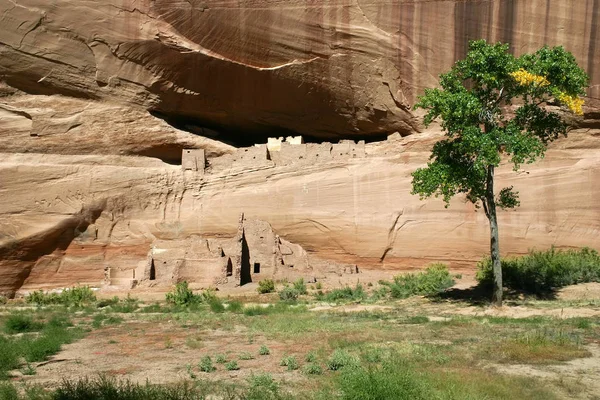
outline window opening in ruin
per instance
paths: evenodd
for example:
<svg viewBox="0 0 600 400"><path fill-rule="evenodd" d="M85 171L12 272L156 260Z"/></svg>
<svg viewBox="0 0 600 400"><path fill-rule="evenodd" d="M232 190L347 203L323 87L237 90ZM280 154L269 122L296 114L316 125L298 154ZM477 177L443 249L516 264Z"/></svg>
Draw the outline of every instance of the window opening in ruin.
<svg viewBox="0 0 600 400"><path fill-rule="evenodd" d="M156 278L156 274L154 260L152 259L151 261L149 275L149 280L155 280Z"/></svg>
<svg viewBox="0 0 600 400"><path fill-rule="evenodd" d="M226 276L232 276L233 274L233 268L231 258L228 258L226 270Z"/></svg>
<svg viewBox="0 0 600 400"><path fill-rule="evenodd" d="M253 270L255 274L261 273L260 272L260 263L254 263L254 267Z"/></svg>

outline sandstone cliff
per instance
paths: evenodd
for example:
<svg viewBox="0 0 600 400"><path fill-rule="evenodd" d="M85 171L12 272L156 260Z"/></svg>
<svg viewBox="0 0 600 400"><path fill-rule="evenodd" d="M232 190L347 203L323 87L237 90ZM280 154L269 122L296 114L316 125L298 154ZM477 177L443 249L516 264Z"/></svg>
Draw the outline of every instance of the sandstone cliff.
<svg viewBox="0 0 600 400"><path fill-rule="evenodd" d="M482 37L510 42L516 53L534 50L544 44L563 45L575 55L592 79L584 120L573 121L579 129L555 144L544 162L517 174L507 169L498 176L521 192L522 207L501 215L502 253L522 253L531 247L600 245L599 181L600 57L600 0L341 1L198 0L113 1L57 0L0 0L0 269L0 292L86 283L97 285L103 281L106 268L132 270L145 261L153 244L196 238L234 238L241 211L249 218L265 221L283 238L303 246L313 260L388 269L421 267L430 259L471 266L487 249L488 234L485 217L457 199L447 211L439 200L423 202L410 194L410 173L426 161L431 144L440 136L435 130L420 132L419 118L410 109L417 95L466 51L467 40ZM234 147L296 132L316 141L346 138L377 140L356 157L350 153L322 160L299 158L252 161ZM205 175L180 169L183 148L204 149L209 165ZM408 138L385 142L385 135L397 131Z"/></svg>

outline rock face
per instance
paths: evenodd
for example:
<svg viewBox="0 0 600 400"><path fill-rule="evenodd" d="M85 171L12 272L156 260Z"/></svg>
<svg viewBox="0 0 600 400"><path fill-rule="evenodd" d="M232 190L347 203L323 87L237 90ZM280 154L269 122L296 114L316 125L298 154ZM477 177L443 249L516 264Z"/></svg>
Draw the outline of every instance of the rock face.
<svg viewBox="0 0 600 400"><path fill-rule="evenodd" d="M86 0L0 0L0 76L10 85L29 93L66 95L84 99L102 99L152 110L180 125L211 127L238 141L293 132L318 138L368 137L397 131L406 135L418 129L418 121L409 110L423 88L435 85L437 76L465 53L468 40L484 37L492 41L509 42L517 53L535 50L543 45L563 45L576 56L591 77L590 97L600 98L599 42L600 6L597 0L566 1L560 0L479 0L475 1L383 0L255 0L240 2L225 0L110 0L101 2Z"/></svg>
<svg viewBox="0 0 600 400"><path fill-rule="evenodd" d="M578 129L552 146L545 161L516 174L507 168L498 172L499 184L513 184L521 193L521 208L500 215L501 252L514 254L552 245L600 247L600 130L600 0L489 0L467 1L392 0L279 1L175 0L133 1L39 0L0 0L0 292L14 295L15 291L136 279L154 270L155 278L195 276L201 286L220 278L224 267L214 245L233 255L240 212L257 224L248 238L249 262L267 266L271 257L307 271L355 271L356 267L384 269L419 268L431 260L471 266L488 250L488 228L484 215L457 199L447 211L439 200L422 202L410 193L410 173L425 162L439 131L420 132L419 117L410 110L417 95L466 52L467 39L481 38L510 42L515 53L532 51L545 44L563 45L574 54L591 78L584 120L573 121ZM283 142L276 153L251 144L297 133L314 142L299 146ZM378 143L336 142L340 139L384 139ZM185 162L182 149L189 149L194 158ZM396 139L385 141L385 136L393 131ZM154 258L152 248L165 250Z"/></svg>

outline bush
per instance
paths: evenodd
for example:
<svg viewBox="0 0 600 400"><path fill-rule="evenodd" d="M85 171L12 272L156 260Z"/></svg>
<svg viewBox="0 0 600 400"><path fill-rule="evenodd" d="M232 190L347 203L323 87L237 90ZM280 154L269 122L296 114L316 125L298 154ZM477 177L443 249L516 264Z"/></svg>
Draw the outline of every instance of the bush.
<svg viewBox="0 0 600 400"><path fill-rule="evenodd" d="M213 365L211 357L207 355L203 357L198 365L200 370L200 371L209 373L215 371L216 369Z"/></svg>
<svg viewBox="0 0 600 400"><path fill-rule="evenodd" d="M242 352L239 356L238 358L241 360L250 360L254 359L254 357L251 353L247 352Z"/></svg>
<svg viewBox="0 0 600 400"><path fill-rule="evenodd" d="M166 294L166 301L169 303L182 306L187 306L200 303L201 301L201 297L195 294L189 289L187 281L182 281L184 282L177 283L174 290Z"/></svg>
<svg viewBox="0 0 600 400"><path fill-rule="evenodd" d="M286 356L285 358L284 356L280 362L280 366L286 366L288 371L298 370L299 366L297 360L295 356Z"/></svg>
<svg viewBox="0 0 600 400"><path fill-rule="evenodd" d="M533 294L544 295L551 293L559 288L570 285L588 282L600 282L600 256L597 251L589 248L583 248L579 250L569 250L563 251L552 248L546 251L530 251L528 255L521 257L501 259L504 286L510 289L522 291ZM477 264L478 269L476 277L480 284L485 287L493 285L493 275L491 259L487 258Z"/></svg>
<svg viewBox="0 0 600 400"><path fill-rule="evenodd" d="M20 355L16 347L14 342L10 339L0 335L0 379L3 379L7 377L7 373L12 370L17 368L19 365L19 359Z"/></svg>
<svg viewBox="0 0 600 400"><path fill-rule="evenodd" d="M208 302L210 308L212 312L217 313L222 313L225 311L225 307L222 302L219 298L216 297L211 299Z"/></svg>
<svg viewBox="0 0 600 400"><path fill-rule="evenodd" d="M265 373L256 375L252 374L248 379L249 388L245 397L244 398L248 400L277 400L287 398L287 396L283 396L280 392L279 384L275 381L270 374Z"/></svg>
<svg viewBox="0 0 600 400"><path fill-rule="evenodd" d="M32 316L20 313L9 315L4 324L4 329L6 333L11 334L29 332L34 332L38 331L42 329L44 325L42 322L36 321L33 320Z"/></svg>
<svg viewBox="0 0 600 400"><path fill-rule="evenodd" d="M427 378L419 374L412 369L400 362L391 363L387 362L380 367L371 367L367 368L356 366L344 369L339 378L339 383L342 395L340 399L347 400L366 400L387 399L410 400L426 400L440 398ZM451 398L461 398L460 392L457 397Z"/></svg>
<svg viewBox="0 0 600 400"><path fill-rule="evenodd" d="M258 293L261 294L270 293L275 292L275 282L271 279L264 279L264 280L258 282L259 285L257 289Z"/></svg>
<svg viewBox="0 0 600 400"><path fill-rule="evenodd" d="M293 283L293 287L297 292L298 294L302 295L306 295L308 292L303 278L300 278Z"/></svg>
<svg viewBox="0 0 600 400"><path fill-rule="evenodd" d="M234 360L225 363L225 369L229 371L238 370L240 369L236 361Z"/></svg>
<svg viewBox="0 0 600 400"><path fill-rule="evenodd" d="M279 292L279 296L280 300L284 301L293 302L297 300L299 295L299 293L296 288L290 287L289 286L284 288Z"/></svg>
<svg viewBox="0 0 600 400"><path fill-rule="evenodd" d="M404 274L396 276L392 283L384 282L380 282L389 287L390 291L391 297L396 298L406 298L415 295L423 295L425 296L437 294L453 286L455 282L448 270L446 265L440 263L436 263L429 266L424 272Z"/></svg>
<svg viewBox="0 0 600 400"><path fill-rule="evenodd" d="M270 353L270 351L268 347L264 345L262 345L259 350L259 355L264 355L262 356L269 355Z"/></svg>
<svg viewBox="0 0 600 400"><path fill-rule="evenodd" d="M222 354L217 354L215 357L215 362L219 364L223 364L227 362L226 356Z"/></svg>
<svg viewBox="0 0 600 400"><path fill-rule="evenodd" d="M323 371L322 370L321 366L317 364L312 363L304 366L302 370L304 374L311 375L321 375Z"/></svg>
<svg viewBox="0 0 600 400"><path fill-rule="evenodd" d="M46 293L41 290L30 293L25 299L27 303L39 305L61 304L67 306L72 306L81 307L85 305L96 301L96 296L90 287L86 286L79 286L64 290L60 293Z"/></svg>
<svg viewBox="0 0 600 400"><path fill-rule="evenodd" d="M345 367L358 365L358 359L354 356L345 351L340 349L335 349L327 362L327 366L329 370L336 371L341 369Z"/></svg>
<svg viewBox="0 0 600 400"><path fill-rule="evenodd" d="M343 300L352 301L359 301L363 300L367 297L367 293L365 292L361 284L357 284L354 289L348 286L341 289L335 289L327 293L322 296L326 301L331 302L335 302Z"/></svg>

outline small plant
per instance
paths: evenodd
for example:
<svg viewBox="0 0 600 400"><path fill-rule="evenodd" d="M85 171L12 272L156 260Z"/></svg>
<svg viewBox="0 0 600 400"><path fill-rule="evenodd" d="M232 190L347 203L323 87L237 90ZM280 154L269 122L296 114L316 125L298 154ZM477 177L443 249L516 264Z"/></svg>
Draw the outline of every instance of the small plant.
<svg viewBox="0 0 600 400"><path fill-rule="evenodd" d="M345 351L340 349L336 349L329 358L327 362L327 366L329 370L336 371L348 366L358 365L357 358Z"/></svg>
<svg viewBox="0 0 600 400"><path fill-rule="evenodd" d="M229 371L239 370L240 369L236 361L234 360L230 361L225 364L225 369Z"/></svg>
<svg viewBox="0 0 600 400"><path fill-rule="evenodd" d="M165 345L165 349L169 349L173 348L173 343L171 338L166 338L164 343Z"/></svg>
<svg viewBox="0 0 600 400"><path fill-rule="evenodd" d="M36 369L29 363L28 363L20 370L22 374L27 376L31 376L36 374Z"/></svg>
<svg viewBox="0 0 600 400"><path fill-rule="evenodd" d="M293 283L293 287L297 292L298 294L303 295L307 294L307 289L303 278L300 278Z"/></svg>
<svg viewBox="0 0 600 400"><path fill-rule="evenodd" d="M200 371L209 373L215 371L216 369L213 365L211 357L207 355L207 356L202 357L202 358L198 366L199 366Z"/></svg>
<svg viewBox="0 0 600 400"><path fill-rule="evenodd" d="M263 294L275 292L275 282L271 279L265 279L258 282L258 286L257 290L259 294Z"/></svg>
<svg viewBox="0 0 600 400"><path fill-rule="evenodd" d="M261 345L260 349L259 350L259 355L265 356L270 354L270 352L269 348L265 345Z"/></svg>
<svg viewBox="0 0 600 400"><path fill-rule="evenodd" d="M298 370L299 366L297 360L295 356L286 356L282 358L280 362L280 366L286 366L288 371Z"/></svg>
<svg viewBox="0 0 600 400"><path fill-rule="evenodd" d="M227 362L226 356L222 354L217 354L215 357L215 362L219 364L223 364Z"/></svg>
<svg viewBox="0 0 600 400"><path fill-rule="evenodd" d="M254 357L251 353L247 352L243 352L238 356L239 360L250 360L254 359Z"/></svg>
<svg viewBox="0 0 600 400"><path fill-rule="evenodd" d="M9 315L4 324L4 329L6 333L11 334L29 332L33 332L38 331L42 329L44 325L42 322L34 321L32 317L25 314L20 313Z"/></svg>
<svg viewBox="0 0 600 400"><path fill-rule="evenodd" d="M187 364L186 366L186 370L190 379L195 380L197 377L195 373L191 364Z"/></svg>
<svg viewBox="0 0 600 400"><path fill-rule="evenodd" d="M174 290L166 294L166 301L169 303L182 306L187 306L201 302L201 297L193 293L191 289L189 289L187 281L182 281L184 282L177 283Z"/></svg>
<svg viewBox="0 0 600 400"><path fill-rule="evenodd" d="M316 361L317 357L315 352L314 351L310 351L310 352L306 354L305 359L305 361L311 363Z"/></svg>
<svg viewBox="0 0 600 400"><path fill-rule="evenodd" d="M291 287L287 286L289 287L284 287L279 293L280 300L284 301L293 302L297 300L299 295L299 293L295 288Z"/></svg>
<svg viewBox="0 0 600 400"><path fill-rule="evenodd" d="M0 305L2 305L7 304L8 300L8 298L6 296L0 295Z"/></svg>
<svg viewBox="0 0 600 400"><path fill-rule="evenodd" d="M303 373L309 375L320 375L324 372L323 371L321 366L317 364L312 363L304 366L302 370Z"/></svg>
<svg viewBox="0 0 600 400"><path fill-rule="evenodd" d="M280 389L278 383L273 379L271 375L266 373L256 375L252 374L248 379L249 388L245 398L248 400L285 399L279 392Z"/></svg>
<svg viewBox="0 0 600 400"><path fill-rule="evenodd" d="M316 283L315 288L318 290L322 290L323 288L322 281L321 283L320 281Z"/></svg>

